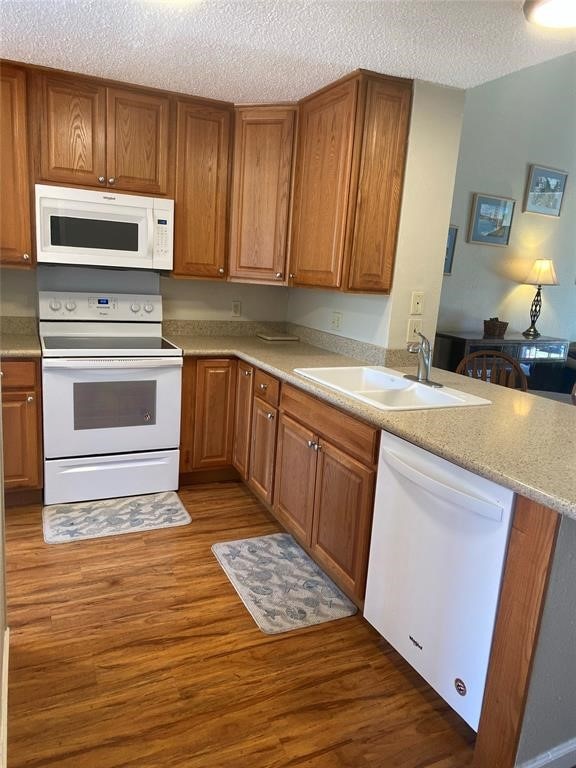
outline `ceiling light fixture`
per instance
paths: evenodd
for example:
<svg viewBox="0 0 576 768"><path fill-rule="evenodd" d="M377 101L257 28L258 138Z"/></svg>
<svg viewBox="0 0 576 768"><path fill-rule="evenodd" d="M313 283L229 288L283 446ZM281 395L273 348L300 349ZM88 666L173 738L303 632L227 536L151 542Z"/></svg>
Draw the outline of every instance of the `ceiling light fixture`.
<svg viewBox="0 0 576 768"><path fill-rule="evenodd" d="M575 0L525 0L523 7L523 11L527 21L536 25L553 28L576 28L576 4Z"/></svg>

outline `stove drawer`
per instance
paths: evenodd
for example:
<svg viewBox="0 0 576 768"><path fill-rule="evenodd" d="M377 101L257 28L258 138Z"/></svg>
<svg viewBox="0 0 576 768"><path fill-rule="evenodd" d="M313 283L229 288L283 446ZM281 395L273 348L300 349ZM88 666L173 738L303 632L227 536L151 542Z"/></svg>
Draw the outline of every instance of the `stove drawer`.
<svg viewBox="0 0 576 768"><path fill-rule="evenodd" d="M171 450L108 456L97 456L81 458L46 460L45 465L45 481L44 500L45 504L66 503L105 498L112 498L174 490L178 487L179 450Z"/></svg>

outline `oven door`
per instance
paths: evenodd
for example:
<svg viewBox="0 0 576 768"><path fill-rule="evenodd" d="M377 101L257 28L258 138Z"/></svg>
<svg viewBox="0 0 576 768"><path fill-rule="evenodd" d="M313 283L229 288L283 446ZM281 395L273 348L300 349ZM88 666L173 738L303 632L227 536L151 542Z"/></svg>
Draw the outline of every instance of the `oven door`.
<svg viewBox="0 0 576 768"><path fill-rule="evenodd" d="M179 444L182 358L121 359L43 359L43 414L45 459L123 453L177 448Z"/></svg>

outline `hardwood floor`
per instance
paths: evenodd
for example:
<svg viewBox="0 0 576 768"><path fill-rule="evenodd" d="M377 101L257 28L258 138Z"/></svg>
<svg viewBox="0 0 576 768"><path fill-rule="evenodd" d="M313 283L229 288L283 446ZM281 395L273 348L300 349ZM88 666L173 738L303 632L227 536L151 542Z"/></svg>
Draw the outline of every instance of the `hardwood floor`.
<svg viewBox="0 0 576 768"><path fill-rule="evenodd" d="M279 526L245 486L237 483L202 485L180 493L194 520L189 526L58 545L43 543L39 505L6 510L8 618L11 629L9 705L9 768L399 768L460 768L471 765L473 733L359 615L275 637L260 633L209 549L214 542L276 532Z"/></svg>

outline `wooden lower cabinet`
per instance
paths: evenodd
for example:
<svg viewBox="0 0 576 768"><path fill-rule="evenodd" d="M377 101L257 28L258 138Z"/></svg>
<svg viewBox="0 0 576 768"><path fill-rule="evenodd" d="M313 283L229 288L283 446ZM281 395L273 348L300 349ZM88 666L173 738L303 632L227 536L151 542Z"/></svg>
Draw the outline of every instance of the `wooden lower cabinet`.
<svg viewBox="0 0 576 768"><path fill-rule="evenodd" d="M376 472L322 439L318 444L314 510L310 547L311 555L334 576L345 591L359 598L363 598L366 580Z"/></svg>
<svg viewBox="0 0 576 768"><path fill-rule="evenodd" d="M250 456L254 375L254 368L243 361L238 361L237 368L233 446L232 457L232 463L244 480L248 480Z"/></svg>
<svg viewBox="0 0 576 768"><path fill-rule="evenodd" d="M274 502L274 512L278 519L308 550L313 557L352 599L361 604L364 597L375 484L375 470L373 466L367 466L316 433L308 426L299 423L282 412L279 421Z"/></svg>
<svg viewBox="0 0 576 768"><path fill-rule="evenodd" d="M193 451L193 469L224 467L232 463L233 425L236 382L236 360L229 359L205 360L199 359L196 364L196 383Z"/></svg>
<svg viewBox="0 0 576 768"><path fill-rule="evenodd" d="M39 376L38 364L34 361L3 361L2 366L3 379L2 400L3 453L4 467L4 486L7 490L16 489L37 489L42 487L41 454L41 418Z"/></svg>
<svg viewBox="0 0 576 768"><path fill-rule="evenodd" d="M272 504L274 476L274 466L276 447L278 412L276 408L257 397L253 401L250 467L248 483L252 490L268 504Z"/></svg>

